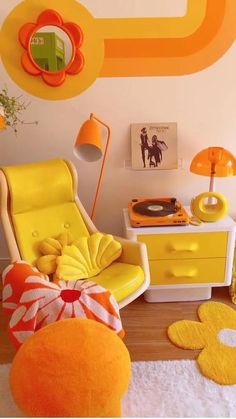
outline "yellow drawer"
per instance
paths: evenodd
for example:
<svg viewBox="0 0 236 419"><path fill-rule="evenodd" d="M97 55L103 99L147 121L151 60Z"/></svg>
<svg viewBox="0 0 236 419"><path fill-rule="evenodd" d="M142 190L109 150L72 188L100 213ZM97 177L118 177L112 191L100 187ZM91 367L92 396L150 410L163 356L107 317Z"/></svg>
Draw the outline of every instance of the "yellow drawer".
<svg viewBox="0 0 236 419"><path fill-rule="evenodd" d="M147 246L148 256L149 260L166 259L175 259L198 258L209 258L226 257L227 249L227 244L228 232L212 232L212 233L174 234L142 235L138 236L137 240L146 244Z"/></svg>
<svg viewBox="0 0 236 419"><path fill-rule="evenodd" d="M149 261L151 280L151 285L168 285L189 284L212 283L223 283L225 279L225 269L226 259L222 258L216 259L195 259L175 260L171 260Z"/></svg>

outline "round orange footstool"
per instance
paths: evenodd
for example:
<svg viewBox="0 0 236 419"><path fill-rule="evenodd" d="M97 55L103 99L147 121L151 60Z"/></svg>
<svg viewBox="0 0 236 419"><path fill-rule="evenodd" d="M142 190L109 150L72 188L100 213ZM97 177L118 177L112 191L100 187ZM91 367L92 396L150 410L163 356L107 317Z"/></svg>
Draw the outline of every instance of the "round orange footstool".
<svg viewBox="0 0 236 419"><path fill-rule="evenodd" d="M107 327L93 320L81 319L65 319L49 325L39 330L23 344L15 356L10 372L10 385L13 397L17 405L26 416L37 417L117 417L121 416L121 400L128 387L131 374L131 365L129 353L125 345L117 335Z"/></svg>

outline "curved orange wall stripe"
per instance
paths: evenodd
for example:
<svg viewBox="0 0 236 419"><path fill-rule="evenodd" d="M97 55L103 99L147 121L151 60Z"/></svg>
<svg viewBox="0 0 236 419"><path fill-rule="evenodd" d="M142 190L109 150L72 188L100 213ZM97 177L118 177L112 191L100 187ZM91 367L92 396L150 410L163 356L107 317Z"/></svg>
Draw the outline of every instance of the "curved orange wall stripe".
<svg viewBox="0 0 236 419"><path fill-rule="evenodd" d="M140 58L128 58L106 59L101 73L99 77L121 77L144 76L168 76L190 74L201 70L211 65L219 59L229 48L235 40L236 36L236 27L235 23L236 9L236 0L227 0L226 2L225 15L221 25L214 37L206 46L193 54L182 57L162 57Z"/></svg>
<svg viewBox="0 0 236 419"><path fill-rule="evenodd" d="M132 57L169 57L189 55L199 50L212 40L222 23L225 14L226 0L208 0L205 19L199 28L195 33L185 38L165 39L105 39L105 58Z"/></svg>

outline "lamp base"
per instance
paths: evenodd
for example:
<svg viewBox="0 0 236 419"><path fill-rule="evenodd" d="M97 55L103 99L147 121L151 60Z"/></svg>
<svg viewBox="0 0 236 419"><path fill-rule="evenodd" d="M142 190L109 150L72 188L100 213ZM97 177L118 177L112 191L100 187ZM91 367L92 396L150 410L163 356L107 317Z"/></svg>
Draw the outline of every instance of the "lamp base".
<svg viewBox="0 0 236 419"><path fill-rule="evenodd" d="M228 211L228 205L226 200L223 195L218 193L212 192L206 192L199 195L192 199L191 204L191 210L192 214L202 221L207 222L214 222L218 220L226 215ZM209 198L212 201L209 205ZM215 199L217 203L212 203ZM207 200L207 203L204 202Z"/></svg>

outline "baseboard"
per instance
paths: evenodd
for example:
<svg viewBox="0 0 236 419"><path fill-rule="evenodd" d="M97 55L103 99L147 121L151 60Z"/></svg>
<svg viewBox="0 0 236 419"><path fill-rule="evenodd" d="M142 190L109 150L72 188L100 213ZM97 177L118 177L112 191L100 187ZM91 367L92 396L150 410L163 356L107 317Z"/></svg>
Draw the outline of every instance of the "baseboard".
<svg viewBox="0 0 236 419"><path fill-rule="evenodd" d="M2 283L1 276L2 272L7 265L9 265L10 261L10 259L6 258L0 258L0 301L2 298Z"/></svg>

